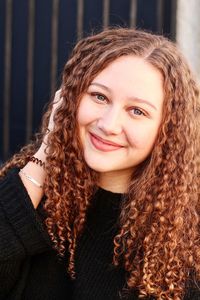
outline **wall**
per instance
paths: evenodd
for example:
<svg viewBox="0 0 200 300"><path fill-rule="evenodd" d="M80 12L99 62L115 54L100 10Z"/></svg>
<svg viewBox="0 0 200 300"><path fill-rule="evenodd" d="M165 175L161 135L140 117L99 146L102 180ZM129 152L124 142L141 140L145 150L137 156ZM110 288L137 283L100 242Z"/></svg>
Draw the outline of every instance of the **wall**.
<svg viewBox="0 0 200 300"><path fill-rule="evenodd" d="M77 40L88 33L93 29L102 29L109 25L134 26L151 30L155 32L166 34L169 37L174 38L174 20L175 10L174 6L175 0L82 0L0 0L0 114L0 160L4 160L17 151L26 143L28 142L33 133L37 131L40 123L44 105L51 97L57 86L59 86L61 71L71 49Z"/></svg>
<svg viewBox="0 0 200 300"><path fill-rule="evenodd" d="M176 38L177 42L188 60L193 70L196 74L199 80L200 78L200 0L178 0L177 5L177 26L176 33L177 31Z"/></svg>

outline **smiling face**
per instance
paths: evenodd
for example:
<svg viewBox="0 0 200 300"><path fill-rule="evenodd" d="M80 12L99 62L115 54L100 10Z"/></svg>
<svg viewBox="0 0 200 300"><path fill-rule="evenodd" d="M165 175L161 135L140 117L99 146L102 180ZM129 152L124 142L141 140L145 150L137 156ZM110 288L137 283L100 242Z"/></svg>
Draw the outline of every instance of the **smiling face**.
<svg viewBox="0 0 200 300"><path fill-rule="evenodd" d="M120 176L128 180L128 178L136 166L147 158L151 151L155 142L162 116L163 97L164 99L162 76L160 72L150 64L140 57L131 56L123 56L117 59L96 76L89 86L88 90L81 99L78 111L78 122L81 141L83 146L84 156L85 160L89 167L105 176L109 173L111 178L120 178Z"/></svg>

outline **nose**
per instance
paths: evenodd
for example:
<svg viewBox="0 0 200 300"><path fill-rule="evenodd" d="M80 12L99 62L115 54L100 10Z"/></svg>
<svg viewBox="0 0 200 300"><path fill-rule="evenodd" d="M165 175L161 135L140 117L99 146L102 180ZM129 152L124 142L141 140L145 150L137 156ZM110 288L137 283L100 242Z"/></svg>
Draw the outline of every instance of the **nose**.
<svg viewBox="0 0 200 300"><path fill-rule="evenodd" d="M104 111L104 112L98 120L97 125L97 126L104 134L109 135L117 135L121 133L122 133L123 128L123 124L121 112L119 109L113 108L110 107L108 110Z"/></svg>

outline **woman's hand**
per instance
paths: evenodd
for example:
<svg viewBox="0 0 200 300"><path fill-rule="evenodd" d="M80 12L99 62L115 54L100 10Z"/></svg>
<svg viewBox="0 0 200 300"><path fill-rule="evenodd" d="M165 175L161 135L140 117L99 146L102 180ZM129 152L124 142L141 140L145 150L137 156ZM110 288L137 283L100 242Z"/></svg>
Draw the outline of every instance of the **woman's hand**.
<svg viewBox="0 0 200 300"><path fill-rule="evenodd" d="M54 101L53 99L53 105L52 112L50 116L49 123L48 127L49 131L52 131L54 127L54 117L55 113L60 106L62 102L63 99L59 96L61 96L61 89L59 90L55 93Z"/></svg>
<svg viewBox="0 0 200 300"><path fill-rule="evenodd" d="M43 142L46 146L47 142L48 135L54 128L54 116L57 110L60 106L62 102L63 99L60 97L61 93L61 89L59 90L55 93L55 97L54 97L52 110L49 121L48 127L48 131L45 136ZM40 145L42 146L42 152L44 148L44 145Z"/></svg>

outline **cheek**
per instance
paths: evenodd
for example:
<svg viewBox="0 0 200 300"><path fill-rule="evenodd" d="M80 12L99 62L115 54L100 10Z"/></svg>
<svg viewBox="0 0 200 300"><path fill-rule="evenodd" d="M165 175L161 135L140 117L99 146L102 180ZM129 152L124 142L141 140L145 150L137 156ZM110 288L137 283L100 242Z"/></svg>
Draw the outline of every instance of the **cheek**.
<svg viewBox="0 0 200 300"><path fill-rule="evenodd" d="M153 146L155 142L158 131L158 130L157 126L156 128L152 126L142 126L138 127L138 126L130 130L130 127L127 131L127 137L130 145L137 148L142 150L143 149L149 151Z"/></svg>
<svg viewBox="0 0 200 300"><path fill-rule="evenodd" d="M87 124L91 117L90 114L91 116L90 110L87 104L87 102L86 102L82 100L82 101L79 106L78 110L77 119L79 126L83 126Z"/></svg>
<svg viewBox="0 0 200 300"><path fill-rule="evenodd" d="M89 102L87 98L83 98L81 101L81 102L78 109L77 119L79 126L85 126L95 121L98 117L98 112L93 106L90 100Z"/></svg>
<svg viewBox="0 0 200 300"><path fill-rule="evenodd" d="M87 111L84 113L84 112L81 108L78 112L77 118L78 124L79 126L83 126L87 124L88 123L88 119L89 117Z"/></svg>

